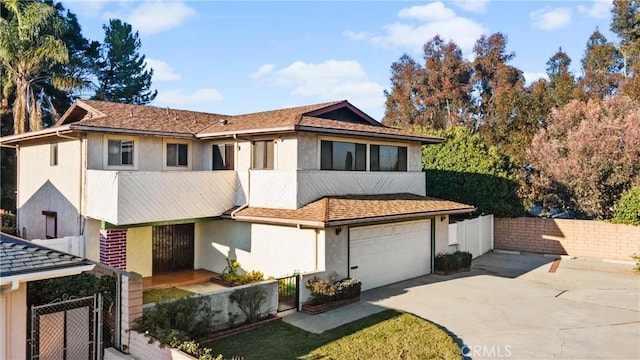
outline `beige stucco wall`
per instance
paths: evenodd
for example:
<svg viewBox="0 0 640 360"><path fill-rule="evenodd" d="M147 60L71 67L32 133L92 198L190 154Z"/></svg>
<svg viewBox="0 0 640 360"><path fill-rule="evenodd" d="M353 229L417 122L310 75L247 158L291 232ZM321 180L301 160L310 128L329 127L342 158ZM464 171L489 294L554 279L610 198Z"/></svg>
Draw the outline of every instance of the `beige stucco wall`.
<svg viewBox="0 0 640 360"><path fill-rule="evenodd" d="M407 151L408 163L408 168L407 166L408 171L422 171L422 145L418 142L412 142L408 147Z"/></svg>
<svg viewBox="0 0 640 360"><path fill-rule="evenodd" d="M280 170L295 170L298 168L297 161L298 163L297 154L298 154L297 150L298 142L296 136L290 135L286 136L279 137L275 143L274 150L276 158L275 161L275 169Z"/></svg>
<svg viewBox="0 0 640 360"><path fill-rule="evenodd" d="M27 312L26 283L20 283L19 289L6 293L0 294L0 359L26 359L26 336Z"/></svg>
<svg viewBox="0 0 640 360"><path fill-rule="evenodd" d="M96 133L88 133L87 136L88 149L87 154L87 168L93 170L108 170L105 159L105 141L109 138L133 138L136 142L135 155L137 159L135 170L142 171L163 171L165 162L164 153L165 143L169 138L146 136L125 136ZM190 152L190 160L191 170L206 170L210 169L209 160L211 156L206 154L210 151L211 143L188 140L186 140L189 144ZM175 141L182 143L186 139L176 138ZM127 168L123 167L117 170L127 171Z"/></svg>
<svg viewBox="0 0 640 360"><path fill-rule="evenodd" d="M338 274L338 279L346 278L348 275L348 235L349 231L347 227L344 225L341 229L340 234L336 234L336 227L330 227L322 231L325 237L325 246L326 256L324 274L328 275L334 272Z"/></svg>
<svg viewBox="0 0 640 360"><path fill-rule="evenodd" d="M85 219L84 226L84 235L86 240L85 249L86 253L85 254L86 258L98 262L100 261L100 246L99 233L101 226L101 221L93 219Z"/></svg>
<svg viewBox="0 0 640 360"><path fill-rule="evenodd" d="M445 215L443 221L441 215L434 218L435 228L435 254L446 253L452 253L456 251L457 247L456 245L448 246L448 234L449 216Z"/></svg>
<svg viewBox="0 0 640 360"><path fill-rule="evenodd" d="M316 134L310 133L302 132L298 134L298 145L297 152L298 162L297 167L301 170L319 170L320 168L318 161L318 139Z"/></svg>
<svg viewBox="0 0 640 360"><path fill-rule="evenodd" d="M226 268L226 258L238 260L243 271L259 270L263 272L266 277L288 275L295 271L306 272L315 270L318 264L324 263L324 258L316 259L322 252L317 251L317 243L324 247L321 237L316 238L316 229L300 229L293 227L243 223L230 220L220 220L207 222L197 223L195 233L195 268L204 268L212 271L221 272Z"/></svg>
<svg viewBox="0 0 640 360"><path fill-rule="evenodd" d="M145 227L133 227L127 229L127 244L126 248L127 266L127 271L138 273L144 277L152 276L153 272L152 226L147 226Z"/></svg>
<svg viewBox="0 0 640 360"><path fill-rule="evenodd" d="M52 211L57 213L57 237L80 235L80 223L79 210L80 206L81 140L60 139L58 143L58 165L50 166L50 144L46 143L36 144L35 143L22 145L19 150L18 187L18 229L22 235L25 227L27 239L45 238L45 217L41 211Z"/></svg>

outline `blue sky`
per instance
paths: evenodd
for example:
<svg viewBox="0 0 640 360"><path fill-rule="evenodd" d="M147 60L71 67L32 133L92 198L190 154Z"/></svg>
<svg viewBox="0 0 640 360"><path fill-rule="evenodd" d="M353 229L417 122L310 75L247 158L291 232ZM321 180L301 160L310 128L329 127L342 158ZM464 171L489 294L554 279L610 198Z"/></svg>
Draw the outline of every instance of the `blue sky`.
<svg viewBox="0 0 640 360"><path fill-rule="evenodd" d="M380 121L384 113L384 90L389 88L390 65L404 53L422 62L422 45L436 34L455 41L470 59L473 44L480 35L502 32L509 38L508 49L517 56L509 63L524 71L528 82L544 74L546 61L561 47L573 59L573 73L580 76L580 63L588 37L598 27L609 40L617 41L609 29L611 1L516 1L454 0L437 2L383 1L279 1L275 2L257 1L74 1L63 1L63 5L77 15L86 38L102 41L104 34L102 27L110 18L118 18L130 23L139 34L148 65L154 69L153 87L160 93L152 105L227 114L239 114L291 106L346 99Z"/></svg>

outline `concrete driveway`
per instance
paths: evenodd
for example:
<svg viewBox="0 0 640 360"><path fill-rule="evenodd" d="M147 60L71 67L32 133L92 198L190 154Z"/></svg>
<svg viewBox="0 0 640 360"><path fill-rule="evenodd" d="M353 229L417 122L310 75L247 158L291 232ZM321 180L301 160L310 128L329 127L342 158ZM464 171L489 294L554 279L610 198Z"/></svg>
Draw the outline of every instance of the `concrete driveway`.
<svg viewBox="0 0 640 360"><path fill-rule="evenodd" d="M474 260L471 272L447 276L431 275L363 292L361 306L401 309L429 320L447 329L457 340L468 358L477 359L493 358L534 359L640 359L640 276L634 274L631 265L615 264L592 260L574 259L562 259L555 273L549 272L554 259L538 255L518 255L490 253Z"/></svg>

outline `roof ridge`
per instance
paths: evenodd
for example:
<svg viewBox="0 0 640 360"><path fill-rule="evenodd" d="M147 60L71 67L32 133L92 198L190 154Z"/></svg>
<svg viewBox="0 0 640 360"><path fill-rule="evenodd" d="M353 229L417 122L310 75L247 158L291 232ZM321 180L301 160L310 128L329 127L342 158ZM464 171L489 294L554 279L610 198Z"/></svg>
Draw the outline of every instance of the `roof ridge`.
<svg viewBox="0 0 640 360"><path fill-rule="evenodd" d="M294 106L290 107L280 108L255 112L232 115L234 117L239 117L253 115L262 114L272 112L285 111L289 111L297 109L305 108L309 107L310 108L319 108L325 107L343 102L344 100L334 101L322 103L311 104ZM300 114L302 115L313 110L308 111Z"/></svg>
<svg viewBox="0 0 640 360"><path fill-rule="evenodd" d="M90 106L87 102L97 102L107 104L113 104L121 106L127 106L143 108L149 108L161 110L165 110L181 112L194 113L202 114L207 115L213 115L229 117L233 116L233 115L217 113L201 111L193 110L181 109L169 107L165 107L154 105L145 105L124 103L108 101L100 100L94 100L90 99L88 100L78 99L78 101L81 101Z"/></svg>

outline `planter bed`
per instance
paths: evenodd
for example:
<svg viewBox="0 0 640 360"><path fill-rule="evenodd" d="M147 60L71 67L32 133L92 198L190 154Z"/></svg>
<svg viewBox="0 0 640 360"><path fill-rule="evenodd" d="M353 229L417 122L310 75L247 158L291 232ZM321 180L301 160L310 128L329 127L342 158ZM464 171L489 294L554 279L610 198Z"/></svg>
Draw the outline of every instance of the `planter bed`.
<svg viewBox="0 0 640 360"><path fill-rule="evenodd" d="M314 315L321 313L353 303L360 301L360 296L347 299L343 299L326 303L313 305L311 304L302 304L302 311L306 313Z"/></svg>

